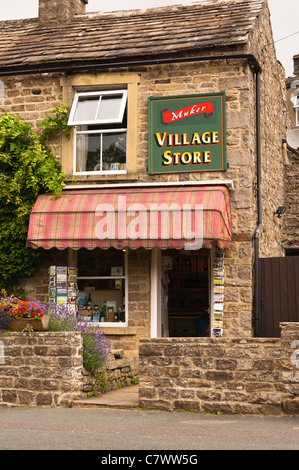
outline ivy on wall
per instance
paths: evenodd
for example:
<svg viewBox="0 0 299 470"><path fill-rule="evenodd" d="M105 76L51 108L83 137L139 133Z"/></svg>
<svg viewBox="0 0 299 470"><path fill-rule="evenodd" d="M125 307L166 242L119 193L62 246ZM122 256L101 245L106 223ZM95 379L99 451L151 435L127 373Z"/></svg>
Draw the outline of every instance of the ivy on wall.
<svg viewBox="0 0 299 470"><path fill-rule="evenodd" d="M67 110L64 106L51 111L52 116L43 121L41 125L42 133L40 138L33 131L31 125L24 122L18 117L4 114L0 116L0 288L10 289L22 278L32 275L36 268L39 258L38 252L26 248L26 242L30 213L38 195L46 192L52 193L54 197L60 194L64 186L65 176L61 171L61 166L56 160L54 154L46 144L49 139L54 137L62 130L69 138L69 129L67 125Z"/></svg>

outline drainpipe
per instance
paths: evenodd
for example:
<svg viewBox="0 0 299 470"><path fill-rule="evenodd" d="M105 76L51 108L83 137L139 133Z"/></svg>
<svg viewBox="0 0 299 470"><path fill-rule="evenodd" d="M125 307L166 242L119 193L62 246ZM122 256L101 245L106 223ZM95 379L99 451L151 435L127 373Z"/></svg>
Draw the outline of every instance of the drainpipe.
<svg viewBox="0 0 299 470"><path fill-rule="evenodd" d="M254 326L254 336L257 337L259 336L259 239L262 227L262 207L261 184L261 149L260 126L260 71L256 71L256 153L257 175L257 226L256 230L254 234L254 269L255 273L254 282L254 298L253 296L254 304L253 318Z"/></svg>

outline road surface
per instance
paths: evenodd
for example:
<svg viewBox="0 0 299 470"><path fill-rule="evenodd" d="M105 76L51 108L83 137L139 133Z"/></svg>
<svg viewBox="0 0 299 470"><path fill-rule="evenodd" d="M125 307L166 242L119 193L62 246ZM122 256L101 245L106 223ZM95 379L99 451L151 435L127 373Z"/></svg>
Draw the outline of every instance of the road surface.
<svg viewBox="0 0 299 470"><path fill-rule="evenodd" d="M180 451L222 450L299 450L299 417L263 417L211 415L188 413L133 410L45 408L18 408L0 407L0 450L87 450L110 451L133 450L153 451L173 450Z"/></svg>

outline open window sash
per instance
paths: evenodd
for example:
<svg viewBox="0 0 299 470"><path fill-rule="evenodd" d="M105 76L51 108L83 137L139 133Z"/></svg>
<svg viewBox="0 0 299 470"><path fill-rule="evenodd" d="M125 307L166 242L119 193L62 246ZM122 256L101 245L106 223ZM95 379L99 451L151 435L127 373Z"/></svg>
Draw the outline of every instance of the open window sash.
<svg viewBox="0 0 299 470"><path fill-rule="evenodd" d="M127 90L114 90L112 91L80 92L75 95L70 114L68 124L73 126L84 125L109 124L119 124L123 122L127 99Z"/></svg>

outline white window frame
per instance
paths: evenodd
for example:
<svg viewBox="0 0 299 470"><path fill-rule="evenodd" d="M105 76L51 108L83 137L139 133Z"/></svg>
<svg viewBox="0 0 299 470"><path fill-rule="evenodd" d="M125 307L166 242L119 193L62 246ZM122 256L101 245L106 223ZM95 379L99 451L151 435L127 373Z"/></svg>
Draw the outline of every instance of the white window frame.
<svg viewBox="0 0 299 470"><path fill-rule="evenodd" d="M77 92L75 95L72 106L68 122L68 125L73 126L84 125L107 124L118 124L122 122L124 117L124 113L127 101L127 90L119 90L114 90L105 91L87 92ZM119 111L117 118L105 119L96 119L101 105L101 100L103 96L113 96L116 95L122 95L122 99ZM80 97L98 97L98 104L97 109L95 115L95 119L90 120L78 121L74 119Z"/></svg>
<svg viewBox="0 0 299 470"><path fill-rule="evenodd" d="M291 101L293 104L293 105L295 112L295 125L296 127L299 126L299 89L298 89L294 91L291 96Z"/></svg>
<svg viewBox="0 0 299 470"><path fill-rule="evenodd" d="M90 327L111 327L115 328L120 327L128 327L128 250L126 250L124 254L124 276L78 276L76 280L89 280L120 279L124 280L125 288L125 321L123 322L79 322Z"/></svg>
<svg viewBox="0 0 299 470"><path fill-rule="evenodd" d="M101 142L102 140L102 135L106 133L109 134L115 133L127 132L126 128L117 129L101 130L100 129L96 130L79 131L75 128L74 137L74 148L73 171L73 175L80 175L84 176L91 175L98 175L127 174L127 169L121 170L108 170L102 171L102 144L101 147L101 161L100 159L101 170L97 171L77 171L77 135L97 134L101 136ZM126 168L127 166L127 145L126 147Z"/></svg>
<svg viewBox="0 0 299 470"><path fill-rule="evenodd" d="M85 135L98 134L102 142L103 134L123 133L127 133L127 128L118 128L106 130L107 129L82 130L78 130L77 126L109 124L120 124L123 122L125 109L126 109L128 93L126 89L114 89L112 90L85 92L76 92L72 105L68 122L68 125L74 126L74 139L73 146L74 150L73 157L73 175L77 176L100 175L116 175L127 174L127 144L126 147L126 165L125 169L119 170L102 170L102 145L101 148L100 164L101 168L99 171L77 171L77 135ZM100 109L101 101L103 96L114 96L117 95L121 95L122 97L117 118L105 119L96 119ZM75 119L75 115L80 97L98 97L98 103L95 115L95 119L80 121Z"/></svg>

